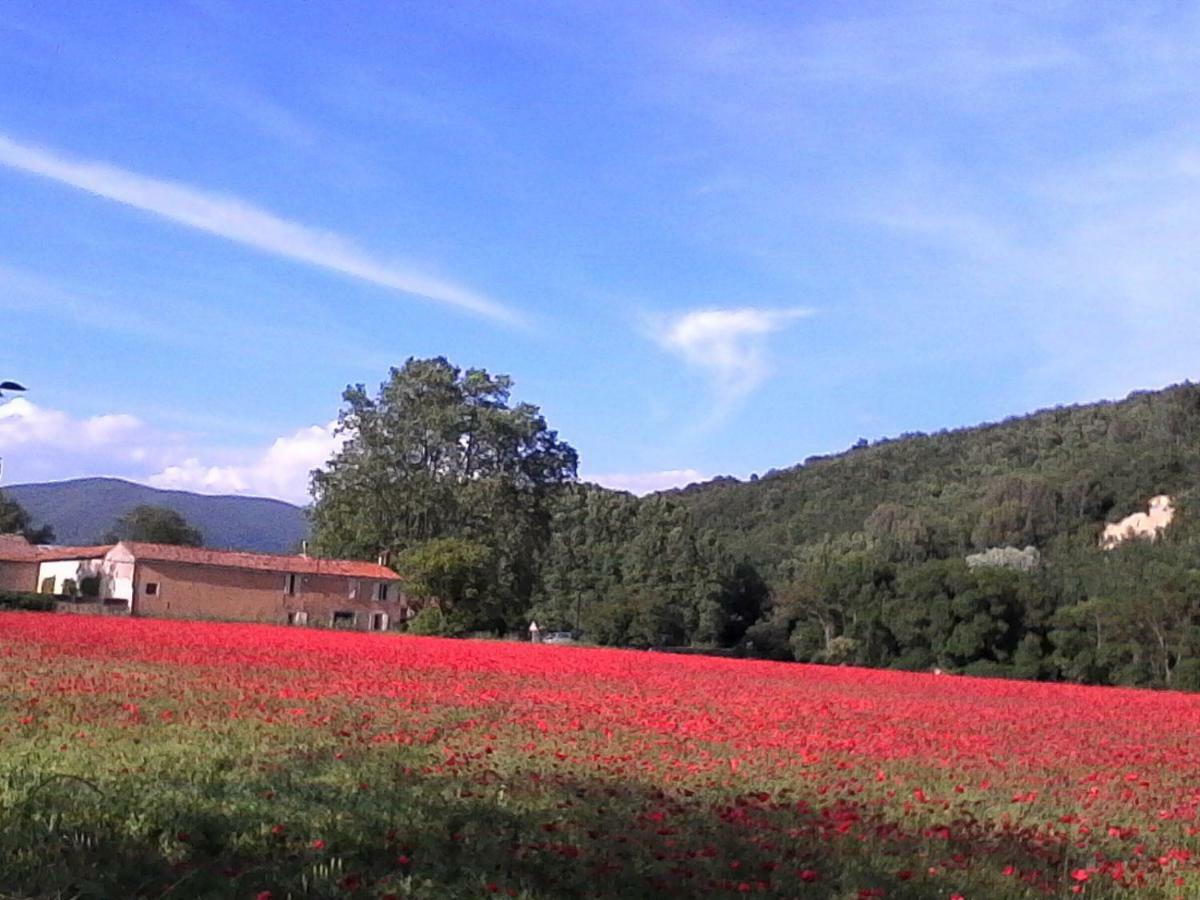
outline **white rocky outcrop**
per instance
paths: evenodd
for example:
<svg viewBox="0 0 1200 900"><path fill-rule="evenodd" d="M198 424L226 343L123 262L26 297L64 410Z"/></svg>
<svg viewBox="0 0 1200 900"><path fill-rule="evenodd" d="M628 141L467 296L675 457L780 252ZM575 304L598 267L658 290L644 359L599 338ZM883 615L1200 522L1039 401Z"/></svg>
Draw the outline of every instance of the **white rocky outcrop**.
<svg viewBox="0 0 1200 900"><path fill-rule="evenodd" d="M1100 539L1100 545L1104 550L1112 549L1130 538L1147 538L1152 540L1173 521L1175 511L1171 497L1167 495L1159 495L1150 499L1147 513L1137 512L1117 522L1106 525Z"/></svg>
<svg viewBox="0 0 1200 900"><path fill-rule="evenodd" d="M1024 572L1033 572L1039 567L1041 559L1039 551L1034 546L1027 546L1023 550L1012 546L991 548L980 553L968 555L965 560L969 569L986 567L1007 568Z"/></svg>

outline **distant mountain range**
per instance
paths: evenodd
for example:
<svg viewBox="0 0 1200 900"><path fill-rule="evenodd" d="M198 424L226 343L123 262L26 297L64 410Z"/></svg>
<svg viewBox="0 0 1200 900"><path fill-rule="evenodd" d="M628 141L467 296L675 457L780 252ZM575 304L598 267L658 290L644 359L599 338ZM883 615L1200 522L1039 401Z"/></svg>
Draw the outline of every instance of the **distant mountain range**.
<svg viewBox="0 0 1200 900"><path fill-rule="evenodd" d="M183 491L163 490L115 478L86 478L66 481L3 486L3 491L27 510L36 525L49 524L55 530L55 543L77 545L95 544L125 512L141 504L169 507L182 515L203 534L205 545L214 548L286 553L295 550L308 533L307 519L302 508L279 500L255 497L202 495Z"/></svg>

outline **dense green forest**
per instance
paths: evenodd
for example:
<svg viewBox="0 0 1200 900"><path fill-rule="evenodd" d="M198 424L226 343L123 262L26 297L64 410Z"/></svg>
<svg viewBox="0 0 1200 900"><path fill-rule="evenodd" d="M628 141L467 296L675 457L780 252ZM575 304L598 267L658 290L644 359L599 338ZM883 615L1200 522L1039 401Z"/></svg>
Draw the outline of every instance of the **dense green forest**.
<svg viewBox="0 0 1200 900"><path fill-rule="evenodd" d="M674 493L703 527L713 529L733 551L752 560L774 584L788 580L797 548L831 536L859 533L902 545L915 556L947 558L998 545L1041 546L1056 537L1143 509L1152 494L1185 495L1200 486L1200 388L1186 384L1155 392L1138 392L1126 400L1052 409L990 425L929 435L915 434L858 446L837 456L809 458L804 464L745 483L722 479Z"/></svg>
<svg viewBox="0 0 1200 900"><path fill-rule="evenodd" d="M322 552L359 557L390 549L412 592L428 601L413 628L436 633L520 632L532 617L549 630L575 630L592 642L617 645L695 647L805 661L1200 689L1200 466L1200 388L1186 384L1113 402L1053 409L987 426L866 443L743 483L729 478L641 499L576 481L576 452L548 427L536 406L510 402L511 379L458 368L441 359L407 361L371 397L361 384L346 390L341 419L351 438L325 471L314 474L313 540ZM1097 545L1103 525L1142 508L1157 493L1173 497L1176 519L1158 541L1130 541L1108 552Z"/></svg>
<svg viewBox="0 0 1200 900"><path fill-rule="evenodd" d="M770 607L746 635L760 653L786 658L1084 681L1200 688L1200 529L1196 524L1200 481L1200 387L1185 383L1161 391L1137 393L1122 401L1052 409L991 425L865 444L745 483L725 478L668 495L692 514L695 527L759 572L771 588ZM1145 507L1149 498L1162 492L1175 498L1176 520L1158 542L1133 541L1107 553L1097 547L1102 525ZM969 567L965 557L988 548L1036 547L1038 563L1030 572L1001 566Z"/></svg>
<svg viewBox="0 0 1200 900"><path fill-rule="evenodd" d="M711 530L698 529L687 508L662 495L643 499L590 485L571 485L557 492L551 505L551 537L540 559L540 577L532 615L547 627L579 630L591 640L605 644L735 646L767 609L768 590L753 566L733 556Z"/></svg>

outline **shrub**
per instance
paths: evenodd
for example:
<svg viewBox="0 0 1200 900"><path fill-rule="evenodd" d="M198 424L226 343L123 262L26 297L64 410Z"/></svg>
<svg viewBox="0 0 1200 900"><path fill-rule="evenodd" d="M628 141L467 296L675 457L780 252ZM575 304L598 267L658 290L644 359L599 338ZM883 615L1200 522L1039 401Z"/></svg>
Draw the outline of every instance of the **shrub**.
<svg viewBox="0 0 1200 900"><path fill-rule="evenodd" d="M1011 678L1015 676L1012 666L990 660L977 660L967 664L961 668L961 674L979 677L1000 678Z"/></svg>
<svg viewBox="0 0 1200 900"><path fill-rule="evenodd" d="M54 597L30 592L0 591L0 609L40 611L50 611L54 609Z"/></svg>
<svg viewBox="0 0 1200 900"><path fill-rule="evenodd" d="M891 667L898 670L919 672L932 670L937 664L936 658L930 650L919 647L908 650L891 663Z"/></svg>
<svg viewBox="0 0 1200 900"><path fill-rule="evenodd" d="M1182 660L1178 663L1173 673L1171 687L1176 690L1193 691L1200 691L1200 660L1191 658Z"/></svg>
<svg viewBox="0 0 1200 900"><path fill-rule="evenodd" d="M430 605L422 609L414 616L406 622L405 630L410 634L420 636L439 636L447 634L447 625L445 617L441 611L435 606Z"/></svg>

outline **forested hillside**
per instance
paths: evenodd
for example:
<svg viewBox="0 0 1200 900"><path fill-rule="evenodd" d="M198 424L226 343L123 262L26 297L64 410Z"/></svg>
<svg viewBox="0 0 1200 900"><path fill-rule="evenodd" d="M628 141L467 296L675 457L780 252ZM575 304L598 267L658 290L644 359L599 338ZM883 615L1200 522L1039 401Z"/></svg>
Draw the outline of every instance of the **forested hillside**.
<svg viewBox="0 0 1200 900"><path fill-rule="evenodd" d="M1200 485L1200 386L1186 384L1155 392L1140 392L1123 401L1051 409L989 425L928 435L914 434L857 447L837 456L809 458L804 464L749 482L719 480L672 493L693 512L700 524L718 534L732 550L751 559L774 584L786 579L797 548L827 537L858 532L909 545L913 553L947 557L998 545L1037 545L1080 528L1098 528L1106 518L1117 519L1144 506L1153 493L1187 494Z"/></svg>
<svg viewBox="0 0 1200 900"><path fill-rule="evenodd" d="M662 496L690 510L694 527L731 556L754 567L772 588L771 608L747 634L758 652L797 659L923 668L934 666L985 673L1200 688L1200 535L1195 516L1200 478L1200 386L1185 384L1119 401L1055 409L982 427L881 441L746 482L719 480ZM1107 554L1096 547L1102 524L1141 509L1155 493L1174 497L1177 519L1158 542L1133 541ZM992 548L1030 546L1038 550L1031 572L1000 566L968 567L966 556Z"/></svg>

